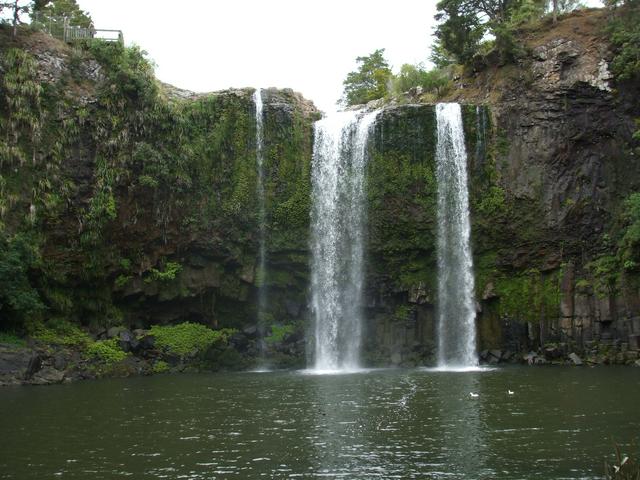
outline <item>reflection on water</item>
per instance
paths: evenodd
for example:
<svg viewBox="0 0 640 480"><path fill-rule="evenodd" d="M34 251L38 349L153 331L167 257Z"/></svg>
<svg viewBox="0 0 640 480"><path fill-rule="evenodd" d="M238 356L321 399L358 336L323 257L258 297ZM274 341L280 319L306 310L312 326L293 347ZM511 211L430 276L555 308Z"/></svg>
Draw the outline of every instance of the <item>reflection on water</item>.
<svg viewBox="0 0 640 480"><path fill-rule="evenodd" d="M366 419L361 417L364 412L363 408L366 404L362 383L353 375L342 375L337 378L323 377L315 379L312 402L314 414L313 432L311 436L315 473L327 476L342 476L354 471L359 471L358 463L366 463L366 453L368 449L366 445Z"/></svg>
<svg viewBox="0 0 640 480"><path fill-rule="evenodd" d="M139 479L293 478L406 479L498 479L601 478L604 457L611 454L611 439L628 442L640 432L640 377L637 370L611 367L600 369L556 368L510 368L479 372L438 372L419 370L386 370L337 375L314 375L286 372L169 376L93 382L43 388L7 388L0 390L0 408L3 413L0 440L0 479L31 479L49 478L94 479L129 477Z"/></svg>
<svg viewBox="0 0 640 480"><path fill-rule="evenodd" d="M440 375L436 377L439 382L447 382L447 394L438 396L438 417L442 422L442 452L444 461L442 474L448 473L451 478L474 478L474 476L485 476L489 479L492 472L487 470L484 464L485 452L486 447L482 425L483 405L485 398L485 392L482 384L483 376L471 373L459 373L455 375Z"/></svg>

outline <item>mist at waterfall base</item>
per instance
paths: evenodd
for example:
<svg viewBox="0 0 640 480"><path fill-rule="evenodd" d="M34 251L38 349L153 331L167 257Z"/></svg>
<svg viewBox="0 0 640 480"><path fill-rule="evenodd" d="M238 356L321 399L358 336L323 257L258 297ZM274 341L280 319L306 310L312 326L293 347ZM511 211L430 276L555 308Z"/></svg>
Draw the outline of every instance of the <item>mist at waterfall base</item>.
<svg viewBox="0 0 640 480"><path fill-rule="evenodd" d="M316 123L312 168L311 248L312 255L311 274L311 303L315 334L314 372L357 371L360 367L360 353L362 341L362 306L363 296L366 217L365 176L369 130L379 112L344 111L331 114Z"/></svg>

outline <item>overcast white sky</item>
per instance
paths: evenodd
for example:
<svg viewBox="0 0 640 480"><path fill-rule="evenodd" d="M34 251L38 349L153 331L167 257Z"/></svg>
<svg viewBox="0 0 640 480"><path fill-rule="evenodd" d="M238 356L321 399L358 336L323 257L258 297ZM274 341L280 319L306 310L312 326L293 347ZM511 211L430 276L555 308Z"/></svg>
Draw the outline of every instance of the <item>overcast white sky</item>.
<svg viewBox="0 0 640 480"><path fill-rule="evenodd" d="M289 87L302 93L322 109L331 110L342 91L342 82L348 72L356 68L355 57L369 54L378 48L386 48L386 58L396 71L404 63L427 62L437 0L324 0L318 3L298 0L193 0L178 2L171 0L78 0L79 6L91 14L96 28L123 29L126 44L135 43L142 47L157 65L156 72L159 79L181 88L202 92L234 87Z"/></svg>

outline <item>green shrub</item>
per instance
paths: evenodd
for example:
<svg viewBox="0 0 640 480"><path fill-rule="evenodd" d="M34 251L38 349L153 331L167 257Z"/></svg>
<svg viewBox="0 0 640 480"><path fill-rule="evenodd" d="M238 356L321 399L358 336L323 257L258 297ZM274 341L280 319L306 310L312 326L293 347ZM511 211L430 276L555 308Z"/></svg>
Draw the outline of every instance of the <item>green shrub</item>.
<svg viewBox="0 0 640 480"><path fill-rule="evenodd" d="M155 337L157 346L169 353L181 356L185 356L192 355L203 352L212 345L219 343L226 343L229 337L235 330L229 329L213 330L201 324L185 322L180 324L169 326L162 326L154 325L150 330L149 334Z"/></svg>
<svg viewBox="0 0 640 480"><path fill-rule="evenodd" d="M82 330L76 325L64 320L54 319L46 323L38 322L28 327L30 335L34 339L47 344L53 344L71 346L87 346L93 341L88 334Z"/></svg>
<svg viewBox="0 0 640 480"><path fill-rule="evenodd" d="M6 332L0 332L0 343L8 344L22 347L26 346L26 340L18 336L14 333Z"/></svg>
<svg viewBox="0 0 640 480"><path fill-rule="evenodd" d="M127 275L121 274L116 278L115 283L116 288L122 288L132 279L132 275Z"/></svg>
<svg viewBox="0 0 640 480"><path fill-rule="evenodd" d="M0 318L4 319L17 320L23 319L26 315L31 315L44 309L42 302L38 293L32 285L32 281L29 277L29 270L39 261L39 252L33 241L24 235L17 235L11 238L0 238Z"/></svg>
<svg viewBox="0 0 640 480"><path fill-rule="evenodd" d="M152 371L154 374L158 374L168 372L170 369L169 365L165 361L159 360L155 362L153 366Z"/></svg>
<svg viewBox="0 0 640 480"><path fill-rule="evenodd" d="M624 229L622 238L619 245L619 256L625 270L635 270L640 262L640 193L633 193L625 200L623 218L626 224Z"/></svg>
<svg viewBox="0 0 640 480"><path fill-rule="evenodd" d="M107 340L97 341L88 345L86 351L89 356L97 359L107 364L111 364L119 362L125 359L129 354L123 351L120 347L116 338L114 338Z"/></svg>
<svg viewBox="0 0 640 480"><path fill-rule="evenodd" d="M615 256L607 255L602 255L585 265L592 275L594 282L594 288L597 295L602 298L614 293L617 291L620 269L618 260Z"/></svg>
<svg viewBox="0 0 640 480"><path fill-rule="evenodd" d="M613 73L621 80L630 80L640 78L640 2L628 0L624 6L611 16L607 30L609 35L610 41L614 49L615 55L610 65Z"/></svg>
<svg viewBox="0 0 640 480"><path fill-rule="evenodd" d="M424 93L432 93L437 97L445 95L450 89L452 85L449 74L446 69L435 69L427 71L420 65L403 64L401 68L399 74L393 77L392 90L395 95L399 95L409 90L414 87L421 87Z"/></svg>
<svg viewBox="0 0 640 480"><path fill-rule="evenodd" d="M175 262L167 262L165 266L164 270L160 270L153 268L150 271L149 276L145 280L146 283L150 283L152 281L170 281L175 279L177 274L181 271L182 267L179 263Z"/></svg>
<svg viewBox="0 0 640 480"><path fill-rule="evenodd" d="M387 94L387 86L388 82L392 77L392 73L384 56L384 49L378 49L368 56L357 57L358 69L349 73L343 83L344 87L343 99L341 100L347 105L352 105L365 104L370 101L382 98Z"/></svg>
<svg viewBox="0 0 640 480"><path fill-rule="evenodd" d="M265 342L273 344L282 342L286 336L292 333L295 329L293 325L271 325L271 335L265 338Z"/></svg>

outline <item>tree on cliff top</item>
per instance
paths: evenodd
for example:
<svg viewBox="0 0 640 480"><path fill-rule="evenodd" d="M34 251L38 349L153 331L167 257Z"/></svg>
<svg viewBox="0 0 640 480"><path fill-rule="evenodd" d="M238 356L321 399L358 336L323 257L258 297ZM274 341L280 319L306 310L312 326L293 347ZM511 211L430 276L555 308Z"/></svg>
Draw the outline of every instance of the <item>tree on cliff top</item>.
<svg viewBox="0 0 640 480"><path fill-rule="evenodd" d="M12 32L14 37L16 36L17 32L17 26L22 23L23 23L20 18L23 13L28 13L30 8L28 4L24 4L24 1L18 0L8 1L0 2L0 14L2 14L2 11L6 9L11 11L11 21L13 28ZM0 17L0 23L3 21Z"/></svg>
<svg viewBox="0 0 640 480"><path fill-rule="evenodd" d="M361 57L357 57L356 61L359 65L358 70L349 73L343 83L344 87L344 91L342 101L347 105L353 105L364 104L370 101L384 97L387 93L388 83L392 76L392 73L387 62L384 57L384 49L378 49L368 56Z"/></svg>
<svg viewBox="0 0 640 480"><path fill-rule="evenodd" d="M576 0L518 0L440 0L437 5L437 13L435 18L439 23L436 28L435 34L438 44L447 52L454 56L459 63L468 64L475 54L479 52L481 44L493 37L493 44L503 58L507 59L517 54L519 48L516 32L521 25L534 21L544 16L549 7L556 19L558 13L570 11L576 8L580 3Z"/></svg>
<svg viewBox="0 0 640 480"><path fill-rule="evenodd" d="M39 20L43 22L50 18L57 17L67 17L69 20L69 25L89 28L93 26L93 22L88 12L82 11L75 0L33 0L33 12L39 15Z"/></svg>

